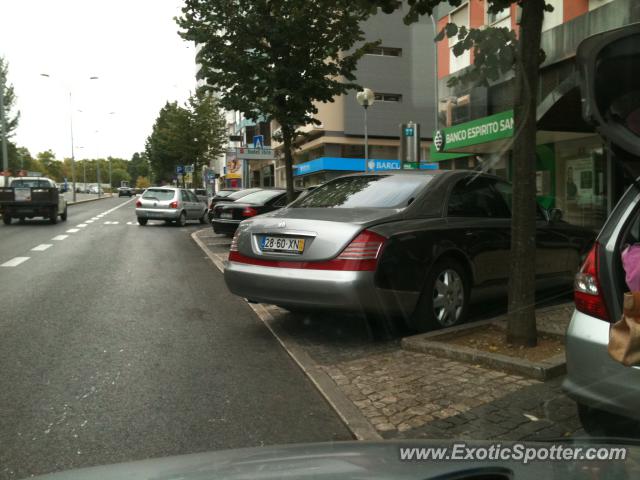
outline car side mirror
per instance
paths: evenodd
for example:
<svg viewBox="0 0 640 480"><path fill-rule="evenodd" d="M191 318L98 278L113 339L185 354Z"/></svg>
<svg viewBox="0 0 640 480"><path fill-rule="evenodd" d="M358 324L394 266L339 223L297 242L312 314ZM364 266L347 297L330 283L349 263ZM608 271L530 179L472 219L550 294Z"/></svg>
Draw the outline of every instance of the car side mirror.
<svg viewBox="0 0 640 480"><path fill-rule="evenodd" d="M550 223L554 223L562 220L563 216L563 212L561 209L557 208L552 208L548 210L547 218Z"/></svg>

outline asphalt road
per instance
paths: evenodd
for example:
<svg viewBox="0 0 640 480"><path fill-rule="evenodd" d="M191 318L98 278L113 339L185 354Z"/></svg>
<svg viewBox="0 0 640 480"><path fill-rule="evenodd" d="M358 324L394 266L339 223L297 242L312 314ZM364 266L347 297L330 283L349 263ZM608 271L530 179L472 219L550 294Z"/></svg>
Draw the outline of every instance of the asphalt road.
<svg viewBox="0 0 640 480"><path fill-rule="evenodd" d="M144 228L135 223L133 200L116 198L70 206L68 221L54 225L37 220L0 227L0 266L0 279L0 479L16 478L77 467L196 452L261 445L351 439L348 430L243 301L228 294L221 275L189 237L200 225L194 223L182 228L152 221Z"/></svg>

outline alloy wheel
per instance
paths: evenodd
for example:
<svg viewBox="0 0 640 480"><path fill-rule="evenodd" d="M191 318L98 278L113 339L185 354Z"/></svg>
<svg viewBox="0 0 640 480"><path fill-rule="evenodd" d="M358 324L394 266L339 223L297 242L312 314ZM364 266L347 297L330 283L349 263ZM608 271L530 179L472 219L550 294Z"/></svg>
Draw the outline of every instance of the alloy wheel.
<svg viewBox="0 0 640 480"><path fill-rule="evenodd" d="M463 312L464 302L464 287L462 279L458 273L452 269L444 269L438 276L434 285L433 294L433 313L437 322L444 327L451 326L458 323Z"/></svg>

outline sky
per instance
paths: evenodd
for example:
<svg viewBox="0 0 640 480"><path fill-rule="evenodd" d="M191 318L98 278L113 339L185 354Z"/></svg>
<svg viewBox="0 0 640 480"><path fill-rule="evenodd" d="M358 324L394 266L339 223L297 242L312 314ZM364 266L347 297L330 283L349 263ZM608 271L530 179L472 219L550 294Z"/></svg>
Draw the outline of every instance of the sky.
<svg viewBox="0 0 640 480"><path fill-rule="evenodd" d="M73 123L74 150L76 159L113 156L128 159L137 151L143 151L145 142L160 109L168 101L184 102L195 88L196 78L195 50L193 44L180 39L173 17L180 15L183 0L0 0L0 54L9 64L8 82L14 86L21 117L17 131L12 141L29 149L32 155L50 149L61 159L71 155L71 119Z"/></svg>

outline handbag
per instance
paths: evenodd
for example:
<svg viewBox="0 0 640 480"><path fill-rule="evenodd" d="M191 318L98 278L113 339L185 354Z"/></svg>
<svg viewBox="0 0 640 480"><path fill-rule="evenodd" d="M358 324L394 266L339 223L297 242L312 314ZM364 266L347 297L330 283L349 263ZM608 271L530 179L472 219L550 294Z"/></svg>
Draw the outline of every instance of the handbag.
<svg viewBox="0 0 640 480"><path fill-rule="evenodd" d="M626 366L636 365L640 364L640 291L624 293L623 312L622 319L610 326L608 349L609 354L612 359Z"/></svg>

